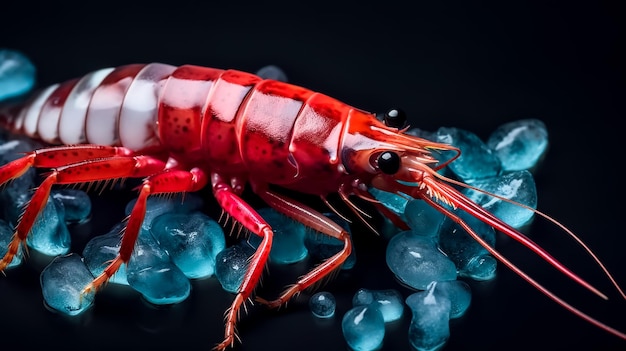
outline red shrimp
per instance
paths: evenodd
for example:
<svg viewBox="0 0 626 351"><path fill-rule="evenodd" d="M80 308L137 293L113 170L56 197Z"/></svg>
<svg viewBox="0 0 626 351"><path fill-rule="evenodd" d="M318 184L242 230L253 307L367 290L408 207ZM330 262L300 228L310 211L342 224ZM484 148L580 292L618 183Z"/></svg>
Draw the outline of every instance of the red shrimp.
<svg viewBox="0 0 626 351"><path fill-rule="evenodd" d="M129 216L118 256L82 292L96 292L131 256L145 212L148 195L197 191L208 185L222 209L245 228L262 239L250 262L240 287L226 315L224 340L216 346L219 351L232 346L237 338L235 329L241 307L251 299L267 262L273 235L272 228L241 196L246 185L272 208L318 231L343 241L343 249L314 268L272 301L256 297L256 301L271 307L279 306L339 268L352 250L348 234L343 228L312 208L281 193L280 188L318 196L333 209L325 198L335 192L358 217L365 221L350 197L356 196L371 202L398 227L408 229L407 225L367 192L369 187L422 199L458 223L496 258L548 297L579 317L625 340L626 334L604 324L567 303L525 273L483 240L453 210L461 209L520 242L574 281L605 299L605 295L567 268L530 239L462 195L454 186L463 184L442 176L436 171L445 166L432 156L432 151L460 151L453 146L434 142L406 134L397 120L389 118L383 123L374 114L358 109L325 95L280 81L264 79L249 73L188 65L177 67L165 64L153 63L102 69L85 76L43 89L24 104L0 109L0 123L9 130L58 145L37 150L0 167L0 185L15 179L32 167L50 169L26 207L5 255L0 261L0 272L5 269L23 245L54 184L86 183L132 177L142 179L137 200ZM595 259L621 294L626 297L614 279L590 250L582 245ZM572 235L569 230L548 216L535 211Z"/></svg>

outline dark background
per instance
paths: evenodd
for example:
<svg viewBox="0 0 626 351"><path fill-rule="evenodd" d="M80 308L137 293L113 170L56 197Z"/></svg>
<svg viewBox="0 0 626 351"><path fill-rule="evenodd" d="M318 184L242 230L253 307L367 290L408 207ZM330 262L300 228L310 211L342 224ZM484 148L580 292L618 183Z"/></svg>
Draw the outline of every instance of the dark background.
<svg viewBox="0 0 626 351"><path fill-rule="evenodd" d="M363 4L341 13L317 3L294 3L274 8L261 4L203 5L178 1L168 4L153 3L145 7L99 2L79 7L10 5L0 24L0 46L20 50L34 60L41 86L76 77L99 68L138 62L163 62L176 65L191 64L254 71L270 63L284 68L291 82L322 92L365 110L380 111L397 105L407 112L413 125L430 131L447 125L467 129L485 138L500 124L522 118L540 118L547 124L551 146L541 170L536 175L540 209L572 228L597 252L622 285L626 286L622 173L615 168L623 160L622 131L617 123L624 117L624 11L604 3L542 5L524 2L506 5L486 6L417 4L410 8L380 8ZM0 278L0 335L3 349L30 347L102 350L173 347L208 350L223 338L222 316L233 297L220 289L215 278L194 282L190 299L170 309L154 309L144 304L136 294L110 286L98 296L95 307L79 318L65 319L44 309L38 278L41 268L34 260ZM451 337L445 350L495 350L510 349L559 350L571 349L624 350L625 342L578 319L526 284L501 265L496 280L484 283L470 282L473 290L472 306L463 318L451 322ZM398 289L406 296L412 292L396 283L384 263L385 241L364 230L355 234L358 264L352 272L344 272L325 287L338 298L338 312L333 320L321 321L310 316L306 294L276 313L257 306L238 327L244 343L238 350L346 350L339 324L357 288ZM579 308L624 332L626 304L583 252L554 226L537 219L529 230L531 237L612 298L605 302L567 280L521 246L503 238L497 247L532 275ZM123 205L134 193L115 190L95 197L93 220L85 227L93 234L102 234L123 217ZM388 326L384 350L408 350L407 332L411 314L406 310L402 321ZM301 273L298 266L272 267L264 280L267 291L282 286ZM77 236L75 247L87 239Z"/></svg>

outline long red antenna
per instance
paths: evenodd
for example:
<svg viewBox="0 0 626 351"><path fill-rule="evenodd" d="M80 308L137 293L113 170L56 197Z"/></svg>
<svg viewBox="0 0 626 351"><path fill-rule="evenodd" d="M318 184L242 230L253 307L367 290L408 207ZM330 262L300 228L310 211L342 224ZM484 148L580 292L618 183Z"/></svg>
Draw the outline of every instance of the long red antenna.
<svg viewBox="0 0 626 351"><path fill-rule="evenodd" d="M526 205L496 194L491 193L475 187L437 174L438 177L450 183L476 191L523 208L533 212L552 223L558 227L580 245L592 258L601 269L616 289L625 300L626 298L626 294L609 271L596 254L592 251L590 247L583 242L574 232L558 221L550 216L538 210Z"/></svg>
<svg viewBox="0 0 626 351"><path fill-rule="evenodd" d="M423 181L426 186L419 191L416 195L447 216L467 231L470 236L482 246L494 257L538 290L561 306L582 319L626 341L626 334L599 321L566 302L535 280L505 257L477 234L472 228L453 212L434 200L431 196L447 200L454 205L520 242L574 281L606 300L608 299L604 294L571 271L530 239L467 198L455 189L444 183L440 183L429 177L424 177Z"/></svg>

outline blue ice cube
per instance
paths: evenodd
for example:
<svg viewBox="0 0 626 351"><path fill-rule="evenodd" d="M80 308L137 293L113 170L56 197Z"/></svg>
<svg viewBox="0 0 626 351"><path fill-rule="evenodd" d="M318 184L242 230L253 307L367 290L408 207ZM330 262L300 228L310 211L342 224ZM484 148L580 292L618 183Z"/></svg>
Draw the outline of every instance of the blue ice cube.
<svg viewBox="0 0 626 351"><path fill-rule="evenodd" d="M386 262L391 271L395 274L399 281L406 285L415 289L424 290L433 281L455 280L457 277L457 269L454 263L438 249L436 240L434 238L421 236L415 234L411 231L405 231L396 235L389 241L386 252Z"/></svg>
<svg viewBox="0 0 626 351"><path fill-rule="evenodd" d="M488 138L487 144L501 161L503 170L507 171L526 170L533 170L546 153L548 146L548 134L547 129L544 123L537 119L523 119L504 124L498 127Z"/></svg>
<svg viewBox="0 0 626 351"><path fill-rule="evenodd" d="M332 293L325 291L314 293L309 300L309 306L311 311L313 315L319 318L329 318L334 316L336 305L336 301L334 296Z"/></svg>
<svg viewBox="0 0 626 351"><path fill-rule="evenodd" d="M7 253L7 249L13 237L14 232L11 226L7 222L0 218L0 260ZM21 264L22 260L22 245L19 246L18 253L14 257L10 264L6 267L9 268L15 267Z"/></svg>
<svg viewBox="0 0 626 351"><path fill-rule="evenodd" d="M147 301L156 305L162 305L179 303L184 300L189 296L191 288L191 284L189 280L185 275L176 265L172 263L166 252L160 248L156 241L149 232L142 230L138 238L132 255L127 265L127 279L130 286L137 291L140 292Z"/></svg>
<svg viewBox="0 0 626 351"><path fill-rule="evenodd" d="M466 282L459 280L453 281L441 281L437 282L433 293L437 296L441 296L447 298L451 302L450 315L451 319L460 317L465 314L471 302L471 288Z"/></svg>
<svg viewBox="0 0 626 351"><path fill-rule="evenodd" d="M84 263L79 254L71 253L71 254L55 257L44 269L40 275L40 281L43 297L45 302L48 307L63 314L73 316L82 313L92 305L96 294L93 292L81 295L82 290L91 283L94 278Z"/></svg>
<svg viewBox="0 0 626 351"><path fill-rule="evenodd" d="M233 293L237 292L243 280L243 277L247 269L250 257L254 254L255 250L246 243L240 242L221 251L216 257L215 275L225 291Z"/></svg>
<svg viewBox="0 0 626 351"><path fill-rule="evenodd" d="M284 264L289 264L301 261L307 257L308 251L304 244L304 240L306 233L306 228L302 223L295 221L271 208L267 207L257 210L258 214L271 226L274 234L272 244L270 255L270 259L273 263ZM247 239L251 246L257 248L263 238L253 234Z"/></svg>
<svg viewBox="0 0 626 351"><path fill-rule="evenodd" d="M72 189L66 188L64 189L52 189L50 196L54 199L59 201L63 204L64 210L64 220L67 222L77 222L77 223L85 221L91 213L91 201L86 192L78 189Z"/></svg>
<svg viewBox="0 0 626 351"><path fill-rule="evenodd" d="M23 212L25 206L32 196L31 190L34 185L31 176L35 176L35 170L31 169L23 176L3 186L4 188L0 190L0 200L2 204L2 209L3 211L2 216L11 224L15 226L18 222L18 220Z"/></svg>
<svg viewBox="0 0 626 351"><path fill-rule="evenodd" d="M477 179L494 176L500 173L501 167L500 160L494 155L492 151L476 134L459 128L441 127L438 131L438 141L453 145L461 150L461 155L447 166L449 169L462 180ZM455 153L451 151L446 151L442 153L442 161L451 158Z"/></svg>
<svg viewBox="0 0 626 351"><path fill-rule="evenodd" d="M122 232L126 223L117 223L108 233L93 237L85 246L83 253L84 261L93 276L99 276L107 266L110 261L116 258L119 252L121 243ZM109 282L124 285L128 285L126 269L126 264L122 264L116 273L110 278Z"/></svg>
<svg viewBox="0 0 626 351"><path fill-rule="evenodd" d="M416 234L424 236L436 237L443 222L445 215L438 211L433 207L421 199L416 199L408 202L405 209L405 216L408 224L412 231Z"/></svg>
<svg viewBox="0 0 626 351"><path fill-rule="evenodd" d="M469 184L478 188L522 204L527 206L533 209L537 209L537 192L533 175L527 170L508 172L499 176L472 181ZM534 216L534 212L529 209L496 198L471 189L464 189L463 192L472 200L508 224L515 228L520 228L529 223Z"/></svg>
<svg viewBox="0 0 626 351"><path fill-rule="evenodd" d="M488 251L475 240L461 227L457 223L446 217L440 231L439 244L442 251L453 261L457 268L459 276L472 278L476 280L488 280L495 277L497 262L488 252ZM495 232L493 228L465 212L458 209L455 213L471 227L473 228L477 235L486 241L490 247L495 247Z"/></svg>
<svg viewBox="0 0 626 351"><path fill-rule="evenodd" d="M151 233L160 245L169 255L171 259L183 272L189 278L205 278L213 275L215 270L215 256L226 247L223 229L216 221L199 211L187 213L166 213L155 218L151 227Z"/></svg>
<svg viewBox="0 0 626 351"><path fill-rule="evenodd" d="M68 253L71 245L71 237L63 218L60 215L54 200L48 196L47 202L43 209L39 214L29 234L26 239L26 242L29 247L49 256L55 256Z"/></svg>
<svg viewBox="0 0 626 351"><path fill-rule="evenodd" d="M404 310L404 303L403 298L399 291L392 289L385 289L373 290L362 288L354 294L352 301L353 306L366 305L374 304L375 307L378 308L382 315L385 323L395 321L401 318Z"/></svg>
<svg viewBox="0 0 626 351"><path fill-rule="evenodd" d="M311 256L318 260L325 260L337 253L344 247L344 242L338 239L319 232L307 227L304 242L305 246ZM342 227L351 235L351 229L349 223L334 213L324 213L324 215ZM352 269L356 263L356 251L354 246L352 246L352 251L348 257L344 262L341 269Z"/></svg>
<svg viewBox="0 0 626 351"><path fill-rule="evenodd" d="M344 338L351 349L355 351L367 351L379 349L382 345L385 334L385 323L381 312L373 305L359 305L347 311L342 318L342 330Z"/></svg>
<svg viewBox="0 0 626 351"><path fill-rule="evenodd" d="M30 91L34 87L36 70L34 64L25 55L18 51L7 49L0 49L0 101L23 95Z"/></svg>
<svg viewBox="0 0 626 351"><path fill-rule="evenodd" d="M450 336L449 322L451 306L451 302L447 297L435 294L436 283L434 282L428 286L428 290L414 293L408 296L405 302L412 311L412 317L409 329L409 341L416 351L429 351L440 350L447 342Z"/></svg>

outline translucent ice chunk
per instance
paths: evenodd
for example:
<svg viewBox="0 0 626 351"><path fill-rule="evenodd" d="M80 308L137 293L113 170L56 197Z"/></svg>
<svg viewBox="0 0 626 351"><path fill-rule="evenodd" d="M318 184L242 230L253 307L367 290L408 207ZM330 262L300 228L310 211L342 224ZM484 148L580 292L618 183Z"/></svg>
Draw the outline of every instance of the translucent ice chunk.
<svg viewBox="0 0 626 351"><path fill-rule="evenodd" d="M342 330L344 338L351 349L355 351L366 351L379 349L382 345L385 334L385 325L383 317L380 311L373 305L359 305L347 311L344 315L342 321Z"/></svg>
<svg viewBox="0 0 626 351"><path fill-rule="evenodd" d="M442 223L445 217L446 216L421 199L416 199L408 202L405 209L405 216L408 224L412 231L416 234L424 236L436 237L437 236Z"/></svg>
<svg viewBox="0 0 626 351"><path fill-rule="evenodd" d="M439 244L442 251L453 261L457 268L459 276L468 277L478 280L488 280L495 277L497 262L488 252L488 251L475 240L462 228L459 225L448 218L446 218L441 228L440 233ZM493 228L463 211L459 210L455 213L476 231L475 232L488 243L491 247L495 247L495 232Z"/></svg>
<svg viewBox="0 0 626 351"><path fill-rule="evenodd" d="M89 308L93 303L95 297L95 293L89 293L81 296L81 292L94 278L85 265L81 257L78 254L72 253L64 256L59 256L55 258L45 267L40 276L40 282L42 289L43 298L47 306L63 314L70 315L77 315Z"/></svg>
<svg viewBox="0 0 626 351"><path fill-rule="evenodd" d="M528 170L523 170L502 174L504 175L472 181L469 184L478 188L522 204L534 209L537 209L537 191L533 176ZM471 199L508 224L515 228L519 228L529 223L534 216L534 212L528 209L470 189L464 189L463 192Z"/></svg>
<svg viewBox="0 0 626 351"><path fill-rule="evenodd" d="M218 253L216 260L215 275L225 291L233 293L237 292L241 284L250 258L255 253L254 249L246 243L238 243L238 244L230 246Z"/></svg>
<svg viewBox="0 0 626 351"><path fill-rule="evenodd" d="M4 220L0 219L0 258L4 256L7 252L7 248L13 237L14 232L10 225ZM6 267L9 268L15 267L20 265L22 261L22 246L20 245L18 252L14 257L11 263Z"/></svg>
<svg viewBox="0 0 626 351"><path fill-rule="evenodd" d="M225 239L222 227L214 220L201 212L193 212L188 214L180 213L166 213L154 219L151 229L151 233L160 245L169 255L171 259L183 272L189 278L203 278L213 276L215 269L215 256L225 248Z"/></svg>
<svg viewBox="0 0 626 351"><path fill-rule="evenodd" d="M378 308L382 315L385 323L391 322L401 318L404 310L404 303L403 298L399 291L394 289L372 290L361 288L354 294L352 302L354 306L375 304L373 305Z"/></svg>
<svg viewBox="0 0 626 351"><path fill-rule="evenodd" d="M304 244L306 228L302 223L295 221L271 208L266 207L258 210L259 215L266 220L271 227L274 233L270 256L270 260L275 263L282 264L289 264L301 261L307 256L308 251ZM258 247L262 238L254 234L249 236L248 241L252 247Z"/></svg>
<svg viewBox="0 0 626 351"><path fill-rule="evenodd" d="M417 235L410 231L405 231L396 235L389 241L386 252L386 261L389 268L401 282L415 289L424 290L433 281L455 280L457 277L457 269L452 261L438 249L436 241L432 238Z"/></svg>
<svg viewBox="0 0 626 351"><path fill-rule="evenodd" d="M406 300L406 303L412 311L412 317L409 329L409 340L412 346L418 351L427 351L440 350L447 342L450 336L449 322L451 306L450 300L444 296L438 295L434 292L436 285L435 281L429 285L427 290L409 295Z"/></svg>
<svg viewBox="0 0 626 351"><path fill-rule="evenodd" d="M161 276L140 273L142 263L135 264L137 290L141 292L147 300L155 304L167 304L179 302L187 298L185 290L189 284L187 277L183 279L177 275L182 272L170 259L166 252L159 247L149 230L154 219L164 213L189 213L201 207L202 199L194 194L185 194L184 202L179 194L171 198L159 197L150 197L147 201L146 215L132 256L130 261L134 261L138 254L144 255L143 259L149 264L153 258L163 269ZM122 238L121 234L126 223L118 223L106 234L94 237L87 243L83 251L86 264L94 276L101 274L109 262L116 257L119 251ZM125 285L129 283L126 263L122 264L120 268L109 282ZM167 292L160 284L160 279L171 279L177 284L171 292ZM126 215L130 214L136 198L127 204ZM200 265L191 269L200 271L205 268ZM156 284L155 289L151 291L150 284ZM175 266L172 270L168 265ZM191 271L191 275L197 274ZM168 297L170 293L174 295Z"/></svg>
<svg viewBox="0 0 626 351"><path fill-rule="evenodd" d="M451 171L463 180L474 179L496 176L501 170L500 160L495 156L490 148L474 133L458 128L441 127L438 131L438 141L451 144L455 146L461 150L461 155L447 166ZM442 153L444 159L448 159L454 155L452 151Z"/></svg>
<svg viewBox="0 0 626 351"><path fill-rule="evenodd" d="M22 53L14 50L4 49L0 49L0 101L11 98L23 95L30 91L33 87L35 83L35 79L36 69L32 62Z"/></svg>
<svg viewBox="0 0 626 351"><path fill-rule="evenodd" d="M523 119L501 125L490 135L487 141L487 145L493 150L495 155L501 160L502 166L504 171L529 170L533 170L546 153L548 146L548 134L547 129L544 123L537 119Z"/></svg>
<svg viewBox="0 0 626 351"><path fill-rule="evenodd" d="M318 292L311 296L309 302L309 306L313 315L319 318L329 318L334 316L336 305L336 301L334 296L331 292L321 291L323 292Z"/></svg>
<svg viewBox="0 0 626 351"><path fill-rule="evenodd" d="M436 282L436 284L434 292L435 296L441 296L449 299L451 304L450 313L450 319L461 317L468 310L471 300L471 288L466 282L459 280L453 281L442 281Z"/></svg>
<svg viewBox="0 0 626 351"><path fill-rule="evenodd" d="M28 246L48 256L54 256L68 253L71 245L71 237L63 218L60 215L54 200L49 197L45 206L42 211L38 216L26 240Z"/></svg>
<svg viewBox="0 0 626 351"><path fill-rule="evenodd" d="M318 260L324 260L339 252L344 246L344 242L338 239L321 233L307 227L304 242L305 246L311 256ZM351 234L351 229L349 223L335 214L333 213L325 213L323 214L344 228L347 232ZM344 269L352 269L356 263L356 251L353 245L351 253L344 262L341 268Z"/></svg>
<svg viewBox="0 0 626 351"><path fill-rule="evenodd" d="M184 300L189 296L191 287L190 281L178 267L172 263L166 252L160 248L152 236L147 232L142 230L138 238L132 255L127 265L127 279L130 286L142 294L145 299L149 302L157 305L172 304L178 303Z"/></svg>
<svg viewBox="0 0 626 351"><path fill-rule="evenodd" d="M93 276L98 276L103 272L109 262L115 258L120 250L121 238L121 233L124 227L125 223L118 223L108 233L93 237L85 246L83 253L84 261ZM122 264L116 273L110 278L109 282L124 285L128 285L126 269L126 264Z"/></svg>
<svg viewBox="0 0 626 351"><path fill-rule="evenodd" d="M30 199L32 195L31 189L34 187L34 177L37 173L33 168L19 178L14 180L3 186L4 188L0 190L0 200L2 204L2 214L5 220L11 224L16 225L21 214L22 214L24 207Z"/></svg>
<svg viewBox="0 0 626 351"><path fill-rule="evenodd" d="M65 210L64 213L64 220L68 222L80 222L86 220L89 216L91 212L91 200L85 191L74 189L55 189L51 191L51 197L61 202Z"/></svg>

